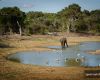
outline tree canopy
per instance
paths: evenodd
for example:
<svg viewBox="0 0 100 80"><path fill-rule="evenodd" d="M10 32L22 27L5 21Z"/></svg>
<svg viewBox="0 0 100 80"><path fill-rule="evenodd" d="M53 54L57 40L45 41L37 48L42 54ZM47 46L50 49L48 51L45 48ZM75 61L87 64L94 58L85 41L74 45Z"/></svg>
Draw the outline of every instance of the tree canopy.
<svg viewBox="0 0 100 80"><path fill-rule="evenodd" d="M0 22L1 34L11 33L9 34L14 33L19 33L19 27L17 23L17 21L18 21L20 25L24 25L23 24L25 17L25 13L21 11L18 7L5 7L1 9L0 12Z"/></svg>
<svg viewBox="0 0 100 80"><path fill-rule="evenodd" d="M18 29L21 29L22 33L26 35L37 34L44 34L48 32L59 32L63 31L70 32L80 32L89 33L100 34L100 10L96 10L90 11L86 10L82 11L80 6L77 4L72 4L67 7L66 7L57 13L46 13L34 11L29 11L31 12L26 13L22 11L17 7L5 7L1 9L0 10L0 34L6 34L11 33L9 34L16 33L20 33L20 30Z"/></svg>

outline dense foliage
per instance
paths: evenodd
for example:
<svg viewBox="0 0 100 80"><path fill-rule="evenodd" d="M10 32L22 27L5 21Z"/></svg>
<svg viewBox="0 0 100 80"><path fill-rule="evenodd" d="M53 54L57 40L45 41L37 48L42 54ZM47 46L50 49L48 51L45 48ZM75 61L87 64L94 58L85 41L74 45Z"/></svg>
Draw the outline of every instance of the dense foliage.
<svg viewBox="0 0 100 80"><path fill-rule="evenodd" d="M51 13L35 12L32 11L27 13L22 12L19 8L15 7L5 7L1 9L0 10L0 32L1 36L3 34L9 34L20 33L21 30L23 32L21 33L27 35L36 34L45 34L49 32L59 32L63 31L70 32L78 32L89 33L100 34L100 10L94 10L90 12L87 10L82 11L80 6L77 4L72 4L67 7L66 7L57 13Z"/></svg>
<svg viewBox="0 0 100 80"><path fill-rule="evenodd" d="M19 25L22 25L22 29L24 25L25 16L25 13L21 11L20 10L20 9L16 7L11 7L13 8L9 7L5 7L7 8L2 8L0 11L0 34L8 34L19 33L19 27L20 29Z"/></svg>

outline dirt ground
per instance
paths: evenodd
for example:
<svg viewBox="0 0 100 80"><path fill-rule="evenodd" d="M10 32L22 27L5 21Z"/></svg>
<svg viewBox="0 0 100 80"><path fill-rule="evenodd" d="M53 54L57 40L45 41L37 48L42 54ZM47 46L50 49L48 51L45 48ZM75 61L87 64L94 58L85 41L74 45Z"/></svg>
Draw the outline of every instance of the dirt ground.
<svg viewBox="0 0 100 80"><path fill-rule="evenodd" d="M1 46L0 51L0 80L91 80L87 78L86 79L84 72L86 70L100 70L100 67L91 67L93 68L87 67L51 67L39 66L24 64L19 63L11 61L10 61L6 59L8 55L13 54L20 51L24 51L31 50L36 51L53 50L51 49L45 48L45 46L49 46L52 45L52 46L56 45L60 45L59 39L63 36L59 36L43 35L33 35L33 36L26 38L28 37L21 39L13 38L7 39L9 38L5 39L1 38L0 40L0 44L5 45L6 45L6 46L2 48ZM75 45L79 43L79 42L88 41L100 41L100 36L83 36L85 37L77 36L69 36L67 37L68 43L68 45ZM100 50L96 50L94 54L100 54ZM90 79L93 80L100 80L100 78L96 78L98 79ZM94 52L90 52L90 54L92 53Z"/></svg>

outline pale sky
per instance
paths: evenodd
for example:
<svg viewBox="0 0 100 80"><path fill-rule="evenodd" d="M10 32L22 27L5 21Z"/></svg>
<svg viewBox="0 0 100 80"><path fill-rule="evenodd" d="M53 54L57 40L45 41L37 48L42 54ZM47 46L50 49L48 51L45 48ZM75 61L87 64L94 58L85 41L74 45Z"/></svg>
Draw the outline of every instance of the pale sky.
<svg viewBox="0 0 100 80"><path fill-rule="evenodd" d="M80 5L82 10L86 9L87 10L91 11L92 10L100 9L100 0L0 0L0 8L5 7L14 7L15 6L19 7L22 11L26 12L33 11L40 11L44 12L55 13L65 8L66 7L67 7L71 4L75 3Z"/></svg>

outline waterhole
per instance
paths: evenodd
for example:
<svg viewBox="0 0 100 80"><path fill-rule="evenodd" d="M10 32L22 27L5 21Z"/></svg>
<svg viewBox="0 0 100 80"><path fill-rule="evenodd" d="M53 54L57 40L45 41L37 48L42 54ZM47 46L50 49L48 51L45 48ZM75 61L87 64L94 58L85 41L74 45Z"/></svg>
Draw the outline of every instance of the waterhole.
<svg viewBox="0 0 100 80"><path fill-rule="evenodd" d="M79 44L74 46L70 46L67 48L63 49L59 46L48 46L48 48L52 48L52 51L40 51L42 52L36 51L32 51L18 52L9 56L8 57L9 60L15 61L25 64L39 65L42 66L64 66L68 67L77 66L89 66L91 67L100 66L100 55L92 54L87 53L87 51L93 51L99 49L100 49L100 42L83 42Z"/></svg>

